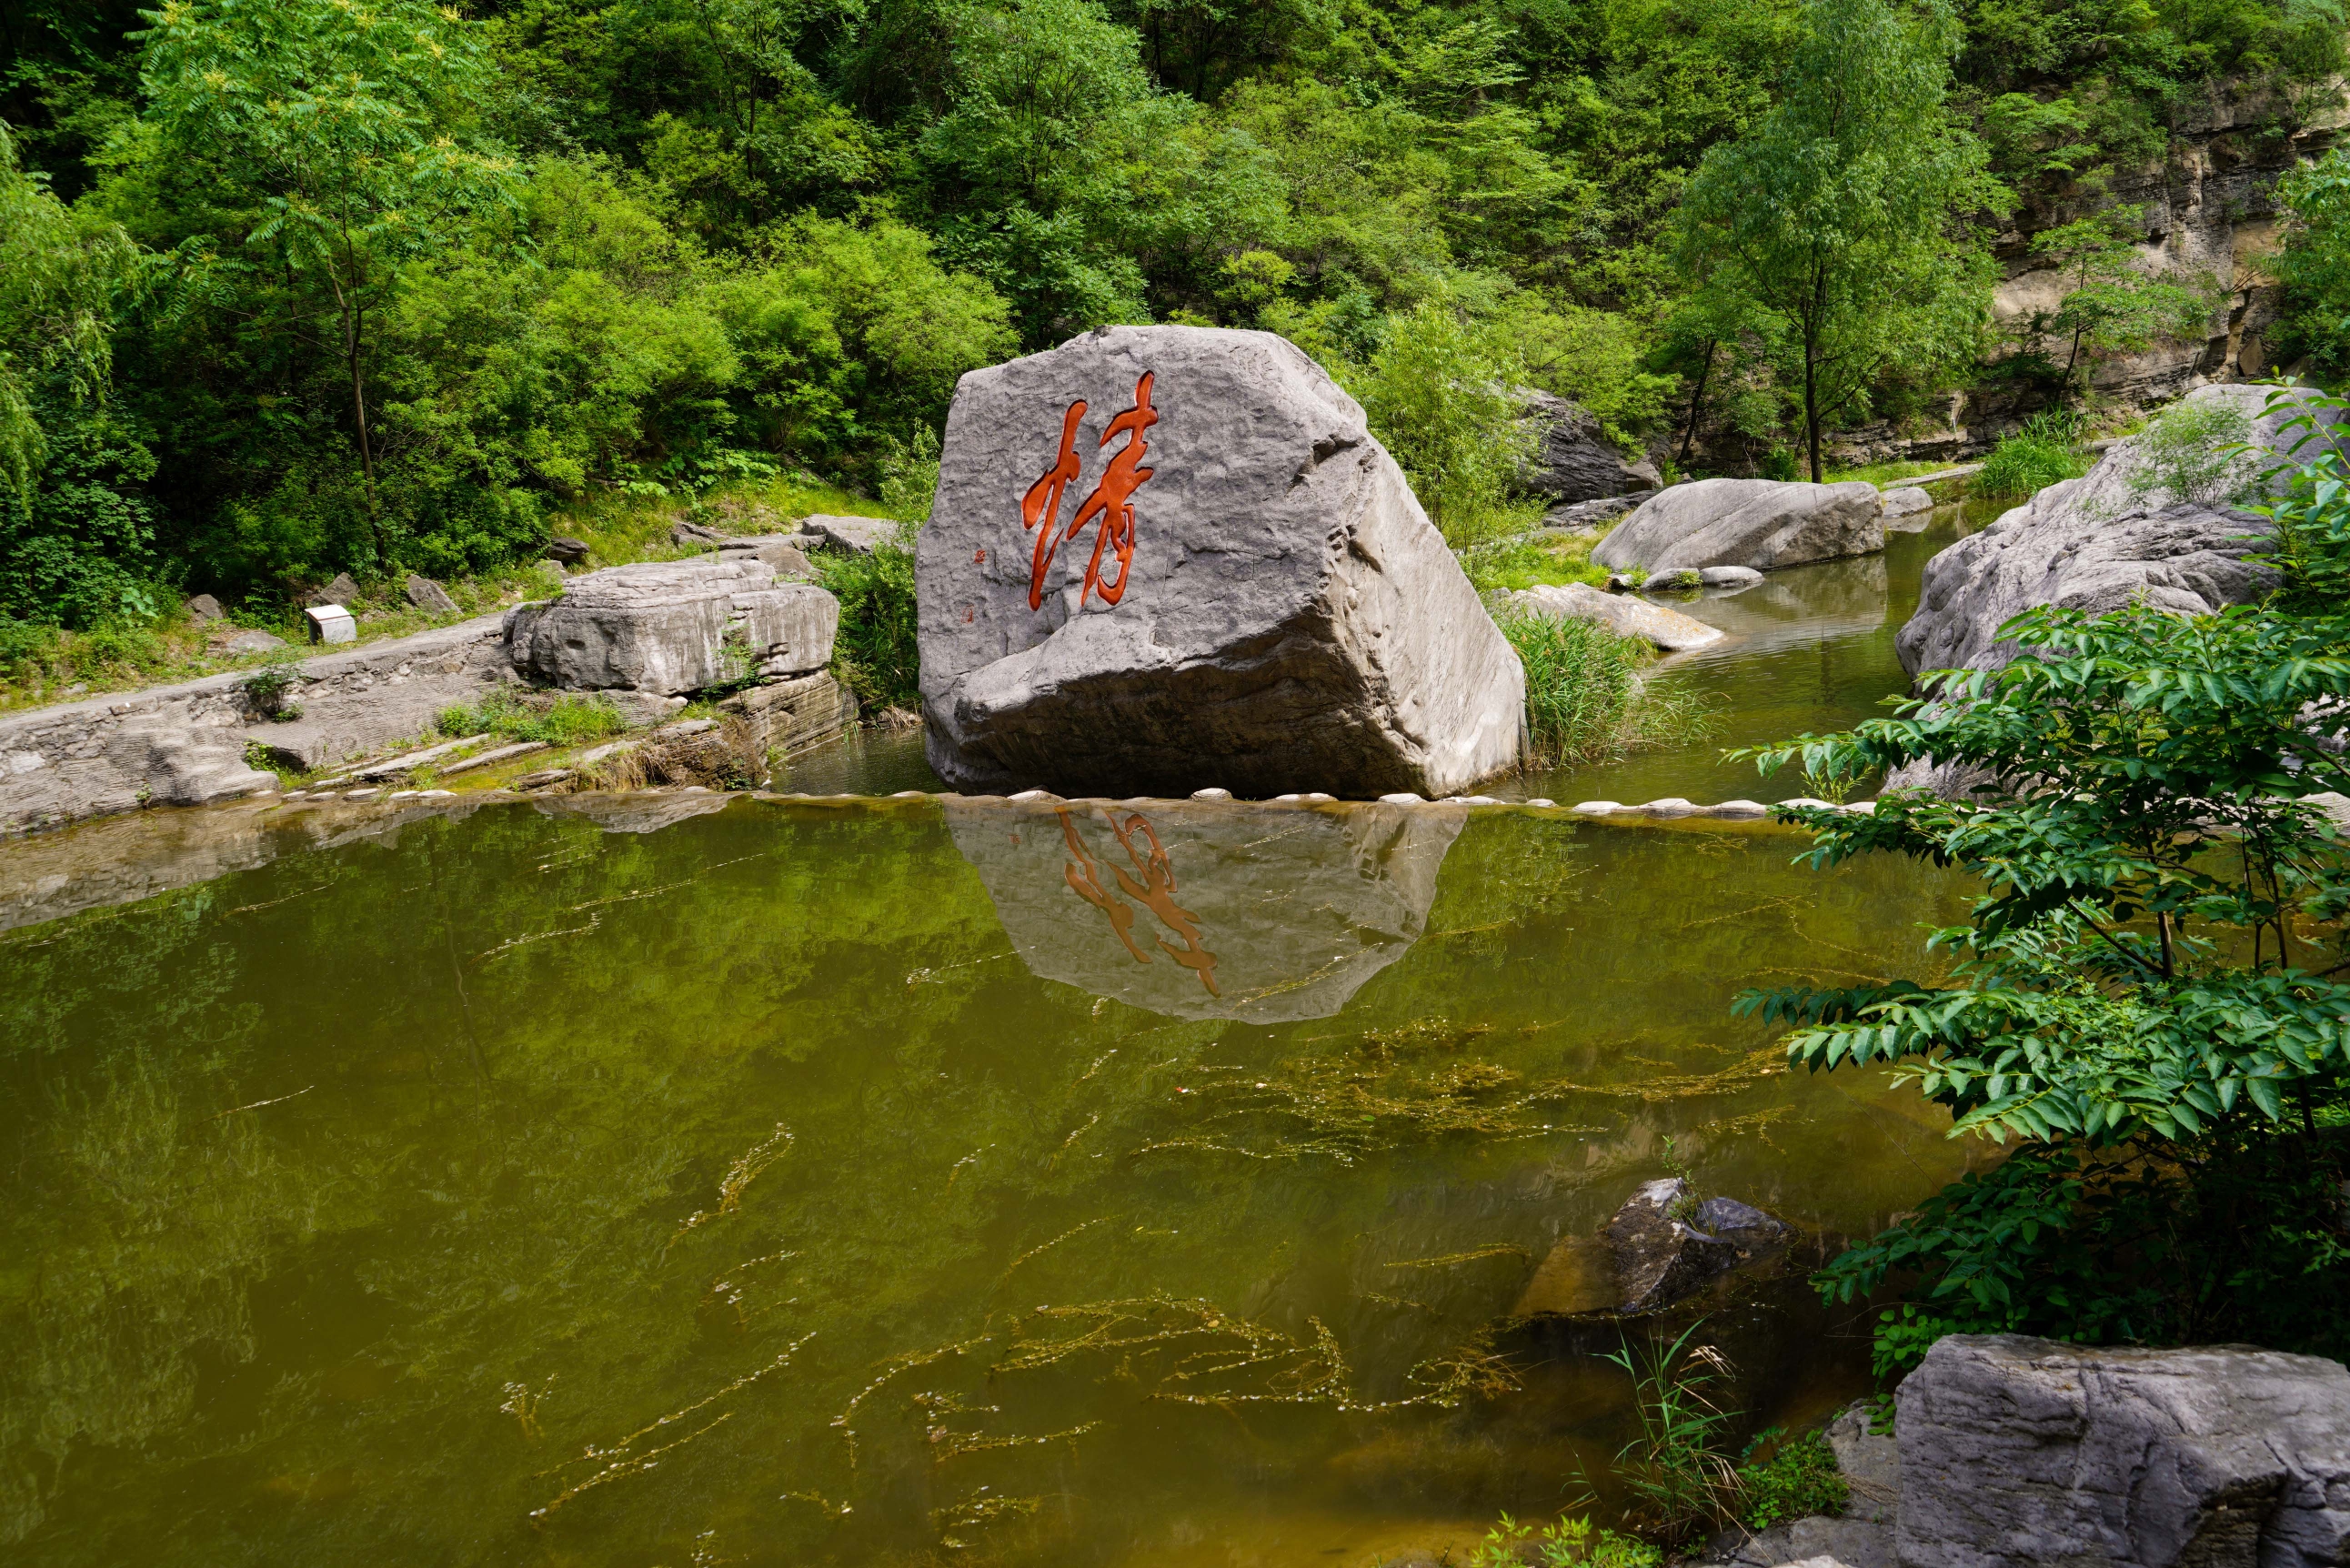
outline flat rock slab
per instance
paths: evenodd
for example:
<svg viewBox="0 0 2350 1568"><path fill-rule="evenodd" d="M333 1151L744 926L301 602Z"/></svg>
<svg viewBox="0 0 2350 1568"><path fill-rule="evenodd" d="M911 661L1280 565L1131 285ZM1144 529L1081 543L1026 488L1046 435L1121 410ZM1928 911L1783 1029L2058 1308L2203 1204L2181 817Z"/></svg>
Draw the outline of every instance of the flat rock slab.
<svg viewBox="0 0 2350 1568"><path fill-rule="evenodd" d="M1410 949L1423 932L1442 861L1468 816L1460 806L1351 805L1309 809L1226 802L977 801L949 796L941 803L956 847L979 873L1010 940L1034 974L1150 1011L1183 1019L1236 1019L1266 1023L1325 1017L1338 1012L1364 983Z"/></svg>
<svg viewBox="0 0 2350 1568"><path fill-rule="evenodd" d="M830 662L839 606L830 594L808 584L776 584L775 567L753 554L723 554L687 560L613 567L576 578L558 599L524 604L505 613L504 633L515 668L550 684L576 690L618 689L679 696L750 676L778 678L811 673Z"/></svg>
<svg viewBox="0 0 2350 1568"><path fill-rule="evenodd" d="M2350 1562L2350 1370L2331 1360L2232 1346L2094 1349L2012 1335L1950 1335L1938 1341L1897 1393L1900 1488L1897 1540L1903 1568L2015 1568L2051 1563L2097 1563L2126 1568L2306 1568Z"/></svg>
<svg viewBox="0 0 2350 1568"><path fill-rule="evenodd" d="M903 525L894 520L816 514L803 519L799 529L820 537L826 546L854 554L869 554L879 545L899 544Z"/></svg>
<svg viewBox="0 0 2350 1568"><path fill-rule="evenodd" d="M1002 792L1042 784L1064 794L1180 795L1211 784L1257 796L1311 788L1365 797L1395 791L1448 795L1514 763L1522 721L1523 671L1358 408L1305 354L1273 334L1178 327L1115 327L962 379L948 421L937 500L917 546L921 682L930 763L958 789Z"/></svg>
<svg viewBox="0 0 2350 1568"><path fill-rule="evenodd" d="M1931 513L1937 504L1930 492L1920 486L1910 485L1884 492L1880 499L1882 514L1888 521Z"/></svg>
<svg viewBox="0 0 2350 1568"><path fill-rule="evenodd" d="M1662 565L1743 566L1762 571L1880 551L1885 546L1879 490L1864 481L1825 485L1719 477L1680 484L1658 493L1625 519L1592 551L1592 561L1609 569L1652 568Z"/></svg>
<svg viewBox="0 0 2350 1568"><path fill-rule="evenodd" d="M1527 615L1591 620L1607 626L1623 637L1643 639L1666 651L1685 651L1703 648L1721 639L1723 632L1672 608L1633 597L1608 594L1584 583L1563 585L1543 585L1523 591L1506 591L1496 597L1504 607Z"/></svg>

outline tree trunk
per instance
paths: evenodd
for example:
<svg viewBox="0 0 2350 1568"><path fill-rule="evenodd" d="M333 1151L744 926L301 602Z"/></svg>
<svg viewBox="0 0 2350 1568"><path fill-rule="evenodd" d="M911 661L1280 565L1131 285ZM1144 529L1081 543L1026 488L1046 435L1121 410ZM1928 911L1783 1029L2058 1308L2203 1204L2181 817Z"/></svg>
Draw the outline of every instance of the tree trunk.
<svg viewBox="0 0 2350 1568"><path fill-rule="evenodd" d="M1694 439L1701 411L1704 394L1710 377L1711 362L1718 346L1718 340L1709 339L1706 345L1690 404L1687 426L1679 462L1685 469L1691 457Z"/></svg>
<svg viewBox="0 0 2350 1568"><path fill-rule="evenodd" d="M1804 410L1810 479L1815 484L1824 481L1816 378L1817 364L1814 335L1807 328L1804 348Z"/></svg>

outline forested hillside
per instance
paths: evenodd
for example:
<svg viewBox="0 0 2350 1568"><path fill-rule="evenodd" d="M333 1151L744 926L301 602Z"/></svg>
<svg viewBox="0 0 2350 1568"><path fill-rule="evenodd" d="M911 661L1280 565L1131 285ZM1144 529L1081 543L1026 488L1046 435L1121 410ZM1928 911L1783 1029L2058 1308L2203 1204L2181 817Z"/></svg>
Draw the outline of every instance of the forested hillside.
<svg viewBox="0 0 2350 1568"><path fill-rule="evenodd" d="M1813 464L1823 429L1909 412L1996 359L2055 403L2078 395L2083 364L2207 315L2196 279L2147 275L2106 196L2115 171L2161 161L2180 116L2220 88L2259 102L2274 138L2334 109L2345 26L2329 0L1 0L0 617L76 627L149 616L196 589L268 603L337 572L460 575L536 556L562 509L614 492L689 493L728 477L794 472L913 497L959 373L1103 322L1171 321L1272 328L1306 347L1358 394L1437 512L1467 514L1507 480L1488 431L1517 384L1578 398L1627 441L1669 426L1693 398ZM2345 363L2342 175L2303 176L2293 352L2327 375ZM1991 233L2031 202L2079 285L2024 342L1990 329Z"/></svg>

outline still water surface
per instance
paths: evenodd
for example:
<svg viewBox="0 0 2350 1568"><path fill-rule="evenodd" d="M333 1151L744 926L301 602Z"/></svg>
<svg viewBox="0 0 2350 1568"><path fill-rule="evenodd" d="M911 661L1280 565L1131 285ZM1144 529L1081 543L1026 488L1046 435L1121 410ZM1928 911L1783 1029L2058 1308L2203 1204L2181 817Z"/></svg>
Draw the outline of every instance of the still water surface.
<svg viewBox="0 0 2350 1568"><path fill-rule="evenodd" d="M1956 917L1964 888L1903 864L1794 867L1800 839L1772 828L1584 824L1558 814L1331 806L783 801L663 796L399 815L362 808L172 815L0 848L0 888L22 920L0 942L0 1533L12 1563L91 1564L1372 1564L1467 1541L1497 1511L1555 1514L1623 1436L1617 1326L1563 1320L1559 1259L1676 1151L1704 1189L1762 1204L1807 1230L1788 1272L1734 1281L1700 1308L1742 1369L1735 1398L1757 1418L1803 1418L1865 1388L1865 1325L1823 1314L1798 1278L1839 1235L1870 1231L1962 1168L1944 1119L1874 1077L1787 1075L1769 1031L1729 1016L1743 986L1933 971L1920 928ZM1868 566L1915 583L1898 556L1814 570L1849 610L1825 639L1762 628L1722 651L1712 674L1754 736L1846 722L1898 685L1882 586L1867 628ZM1582 793L1735 794L1669 758L1631 764ZM137 831L149 859L204 869L161 891L119 869L59 881L58 856L121 857ZM886 743L820 764L909 788L913 754Z"/></svg>

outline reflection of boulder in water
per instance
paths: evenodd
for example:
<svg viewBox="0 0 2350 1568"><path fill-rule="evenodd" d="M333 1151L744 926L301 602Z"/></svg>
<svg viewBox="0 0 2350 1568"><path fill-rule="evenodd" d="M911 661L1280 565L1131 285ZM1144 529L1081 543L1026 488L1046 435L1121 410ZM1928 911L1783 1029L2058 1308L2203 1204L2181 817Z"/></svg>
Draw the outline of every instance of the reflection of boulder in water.
<svg viewBox="0 0 2350 1568"><path fill-rule="evenodd" d="M1441 863L1466 818L1461 807L1354 805L1304 808L1161 802L1016 805L947 798L942 805L957 848L980 873L1007 933L1034 974L1156 1012L1187 1019L1229 1018L1272 1023L1335 1014L1370 977L1402 955L1422 932Z"/></svg>

